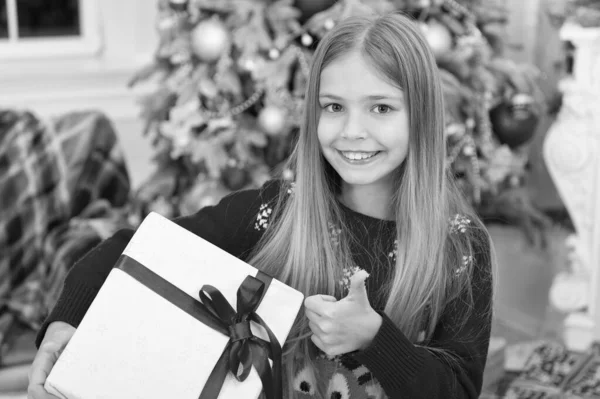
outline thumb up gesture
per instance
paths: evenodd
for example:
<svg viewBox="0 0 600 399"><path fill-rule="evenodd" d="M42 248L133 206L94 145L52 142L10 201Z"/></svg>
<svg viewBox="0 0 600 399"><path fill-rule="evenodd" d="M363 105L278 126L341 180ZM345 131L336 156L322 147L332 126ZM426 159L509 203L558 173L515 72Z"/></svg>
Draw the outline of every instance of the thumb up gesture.
<svg viewBox="0 0 600 399"><path fill-rule="evenodd" d="M311 338L315 345L330 357L359 350L365 349L372 341L379 330L383 319L371 306L368 299L365 281L368 276L367 271L361 270L353 275L350 282L350 288L347 296L339 301L335 297L324 295L315 295L306 298L304 303L306 315L309 321L309 326L313 334Z"/></svg>

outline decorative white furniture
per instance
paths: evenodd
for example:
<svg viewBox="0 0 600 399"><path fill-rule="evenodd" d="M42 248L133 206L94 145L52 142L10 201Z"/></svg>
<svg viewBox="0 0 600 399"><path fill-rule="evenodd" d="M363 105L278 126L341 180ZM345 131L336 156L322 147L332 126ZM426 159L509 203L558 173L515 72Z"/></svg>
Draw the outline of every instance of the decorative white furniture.
<svg viewBox="0 0 600 399"><path fill-rule="evenodd" d="M575 226L576 233L568 239L567 244L571 249L569 272L559 274L554 281L550 294L551 303L558 309L568 313L564 327L564 338L567 346L574 350L585 350L593 340L600 340L600 62L600 28L583 28L574 24L566 24L560 29L561 40L571 42L574 46L574 60L572 73L558 84L563 95L563 105L555 122L548 132L544 145L544 158L551 176Z"/></svg>

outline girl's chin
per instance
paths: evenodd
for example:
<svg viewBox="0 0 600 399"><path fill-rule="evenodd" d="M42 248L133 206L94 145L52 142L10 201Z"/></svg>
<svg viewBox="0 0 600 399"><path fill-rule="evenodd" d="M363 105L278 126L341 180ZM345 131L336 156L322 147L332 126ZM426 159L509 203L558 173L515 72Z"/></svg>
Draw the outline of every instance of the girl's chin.
<svg viewBox="0 0 600 399"><path fill-rule="evenodd" d="M350 173L347 171L343 171L345 172L339 174L343 182L348 185L364 186L378 183L382 181L382 176L379 174L375 175L370 173L369 174L359 173L361 174L354 173Z"/></svg>

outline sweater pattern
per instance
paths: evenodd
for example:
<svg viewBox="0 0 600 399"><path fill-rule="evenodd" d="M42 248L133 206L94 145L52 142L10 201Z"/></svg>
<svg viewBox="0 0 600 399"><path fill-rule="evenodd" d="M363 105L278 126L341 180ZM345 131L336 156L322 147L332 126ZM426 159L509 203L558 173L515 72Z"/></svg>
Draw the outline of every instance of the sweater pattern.
<svg viewBox="0 0 600 399"><path fill-rule="evenodd" d="M388 399L381 385L373 375L370 370L349 356L341 355L330 357L321 351L312 365L304 364L299 368L292 383L295 394L295 399ZM272 204L265 202L260 205L254 226L255 230L263 232L268 228L273 209ZM464 216L457 214L448 220L450 234L457 234L466 233L471 221ZM342 288L342 292L347 293L350 287L350 281L353 275L362 269L359 265L352 264L344 266L342 278L338 283ZM335 246L338 242L342 231L335 223L329 222L329 236ZM398 249L398 242L396 238L387 255L391 263L395 263ZM473 262L473 256L464 256L462 265L455 270L455 274L458 275L468 268L468 262ZM292 195L294 191L294 182L288 183L287 195Z"/></svg>

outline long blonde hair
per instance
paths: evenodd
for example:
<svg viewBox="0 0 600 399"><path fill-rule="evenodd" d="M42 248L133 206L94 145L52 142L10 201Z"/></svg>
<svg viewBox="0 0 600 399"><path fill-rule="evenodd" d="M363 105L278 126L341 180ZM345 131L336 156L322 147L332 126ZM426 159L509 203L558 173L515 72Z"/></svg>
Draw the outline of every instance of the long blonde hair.
<svg viewBox="0 0 600 399"><path fill-rule="evenodd" d="M488 237L483 226L454 184L446 169L444 132L444 103L436 62L418 26L408 18L399 14L389 14L384 16L369 15L344 19L323 38L314 54L306 94L305 112L298 141L289 160L289 168L295 171L295 187L293 195L287 195L283 186L268 228L248 261L252 264L302 292L307 296L318 294L340 295L338 283L343 265L352 264L348 239L333 241L330 236L330 226L332 222L344 228L341 208L336 198L339 191L340 177L323 157L316 134L319 117L318 97L321 71L334 60L356 50L386 78L405 93L410 133L408 155L397 173L394 207L398 243L396 265L386 286L382 288L386 295L385 312L411 341L417 343L423 330L425 341L430 338L448 302L470 289L471 263L463 262L463 257L472 254L477 237ZM288 354L312 354L307 323L301 311L286 347ZM457 213L471 219L471 226L466 234L449 234L449 218ZM463 264L469 269L457 275L455 270ZM290 367L288 377L292 378Z"/></svg>

